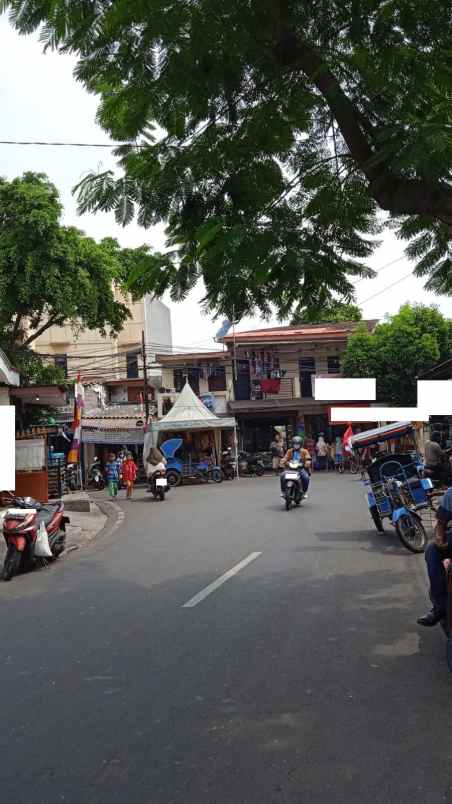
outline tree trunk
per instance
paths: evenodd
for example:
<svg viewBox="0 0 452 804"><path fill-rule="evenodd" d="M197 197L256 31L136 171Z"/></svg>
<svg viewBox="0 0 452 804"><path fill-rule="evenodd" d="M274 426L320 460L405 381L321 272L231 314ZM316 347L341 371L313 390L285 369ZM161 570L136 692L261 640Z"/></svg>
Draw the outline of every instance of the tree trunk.
<svg viewBox="0 0 452 804"><path fill-rule="evenodd" d="M323 60L321 54L315 47L305 40L296 39L294 35L286 33L278 49L279 60L292 70L300 69L319 91L329 106L352 157L369 182L370 193L380 207L395 216L404 215L428 215L452 227L452 190L444 183L432 183L419 179L408 179L395 175L387 163L377 161L378 153L373 148L369 134L372 129L371 123L363 120L362 115L342 89L340 83Z"/></svg>

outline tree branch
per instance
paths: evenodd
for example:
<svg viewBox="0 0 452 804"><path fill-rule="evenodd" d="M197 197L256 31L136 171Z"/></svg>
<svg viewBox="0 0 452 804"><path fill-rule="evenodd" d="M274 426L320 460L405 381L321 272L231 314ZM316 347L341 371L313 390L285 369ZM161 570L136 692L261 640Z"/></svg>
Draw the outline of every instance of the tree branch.
<svg viewBox="0 0 452 804"><path fill-rule="evenodd" d="M62 325L65 319L56 314L52 316L22 344L24 348L28 346L41 335L49 328L57 324Z"/></svg>
<svg viewBox="0 0 452 804"><path fill-rule="evenodd" d="M389 166L383 162L376 163L377 154L373 149L366 135L361 113L344 92L338 80L324 62L318 50L305 40L296 39L292 34L286 33L280 45L279 55L290 69L300 69L317 88L328 104L351 155L369 182L369 188L372 196L382 209L389 211L394 215L429 215L442 221L448 225L452 224L452 190L445 184L432 184L424 180L399 177L394 174Z"/></svg>

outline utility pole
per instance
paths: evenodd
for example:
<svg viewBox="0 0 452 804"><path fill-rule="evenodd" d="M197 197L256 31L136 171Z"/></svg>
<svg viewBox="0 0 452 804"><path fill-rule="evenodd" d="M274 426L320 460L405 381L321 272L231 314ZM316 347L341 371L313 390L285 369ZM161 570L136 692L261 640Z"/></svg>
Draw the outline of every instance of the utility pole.
<svg viewBox="0 0 452 804"><path fill-rule="evenodd" d="M144 391L145 418L146 427L149 422L149 410L148 387L147 371L146 356L145 337L144 330L142 330L142 349L143 369Z"/></svg>
<svg viewBox="0 0 452 804"><path fill-rule="evenodd" d="M234 373L234 378L237 383L237 365L236 350L235 327L235 308L234 304L232 309L233 317L233 351Z"/></svg>

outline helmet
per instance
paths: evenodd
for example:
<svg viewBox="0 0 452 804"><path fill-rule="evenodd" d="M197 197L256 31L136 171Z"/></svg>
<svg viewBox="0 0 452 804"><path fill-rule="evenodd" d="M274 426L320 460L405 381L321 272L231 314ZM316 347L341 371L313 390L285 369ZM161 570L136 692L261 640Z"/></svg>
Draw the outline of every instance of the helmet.
<svg viewBox="0 0 452 804"><path fill-rule="evenodd" d="M441 441L441 433L438 431L434 431L431 435L431 441L439 444Z"/></svg>
<svg viewBox="0 0 452 804"><path fill-rule="evenodd" d="M292 447L295 449L300 449L302 446L302 439L298 436L297 436L292 439Z"/></svg>

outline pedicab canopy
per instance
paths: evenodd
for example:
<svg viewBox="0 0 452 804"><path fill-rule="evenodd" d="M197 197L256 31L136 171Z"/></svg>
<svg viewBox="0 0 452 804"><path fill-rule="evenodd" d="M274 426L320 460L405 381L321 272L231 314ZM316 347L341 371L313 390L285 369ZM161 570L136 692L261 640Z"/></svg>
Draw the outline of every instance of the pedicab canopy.
<svg viewBox="0 0 452 804"><path fill-rule="evenodd" d="M412 422L396 422L384 426L359 433L351 437L350 442L353 449L362 449L374 445L380 444L393 439L398 439L408 435L412 434L414 430L414 426Z"/></svg>

